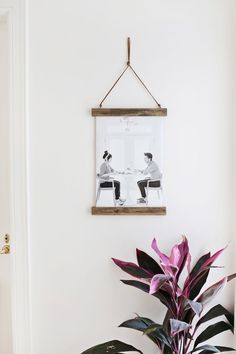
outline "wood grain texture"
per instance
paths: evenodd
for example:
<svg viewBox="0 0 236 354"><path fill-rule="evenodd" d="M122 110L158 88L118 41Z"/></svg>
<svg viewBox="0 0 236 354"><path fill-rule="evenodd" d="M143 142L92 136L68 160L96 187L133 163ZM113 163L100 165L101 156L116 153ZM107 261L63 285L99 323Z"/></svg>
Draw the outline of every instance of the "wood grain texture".
<svg viewBox="0 0 236 354"><path fill-rule="evenodd" d="M141 116L145 117L150 116L167 117L167 109L165 108L92 108L91 113L92 117L103 117L128 116Z"/></svg>
<svg viewBox="0 0 236 354"><path fill-rule="evenodd" d="M166 207L98 207L92 206L91 211L92 215L166 215Z"/></svg>

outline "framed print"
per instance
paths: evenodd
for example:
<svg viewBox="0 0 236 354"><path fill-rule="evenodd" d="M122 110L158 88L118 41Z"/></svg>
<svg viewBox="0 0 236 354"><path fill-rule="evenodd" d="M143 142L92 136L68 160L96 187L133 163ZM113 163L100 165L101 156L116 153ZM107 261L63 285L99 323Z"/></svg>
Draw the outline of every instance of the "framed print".
<svg viewBox="0 0 236 354"><path fill-rule="evenodd" d="M101 101L98 108L93 108L91 112L92 116L96 118L96 171L94 176L96 192L95 206L92 207L92 215L118 215L122 214L141 215L166 215L166 207L164 206L165 184L165 177L163 155L163 117L167 117L167 109L162 107L145 84L131 64L130 57L130 39L128 36L127 47L127 62L125 68ZM134 76L155 102L156 108L103 108L103 104L111 92L129 69Z"/></svg>
<svg viewBox="0 0 236 354"><path fill-rule="evenodd" d="M163 134L164 124L163 119L157 116L135 116L131 115L107 116L106 114L96 119L96 168L95 181L96 195L95 206L92 210L93 214L151 214L164 215L166 211L165 206L165 176L163 156Z"/></svg>

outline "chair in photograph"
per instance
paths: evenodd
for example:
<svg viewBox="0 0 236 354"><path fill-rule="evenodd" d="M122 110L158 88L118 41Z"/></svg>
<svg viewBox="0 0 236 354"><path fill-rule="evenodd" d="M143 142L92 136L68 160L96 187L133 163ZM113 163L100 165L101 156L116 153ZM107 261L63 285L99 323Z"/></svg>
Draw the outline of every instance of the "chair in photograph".
<svg viewBox="0 0 236 354"><path fill-rule="evenodd" d="M154 180L150 179L147 181L146 194L146 205L148 205L149 201L149 193L152 189L153 190L157 192L158 199L161 201L162 197L162 186L160 183L160 187L156 187L150 186L150 183L153 182L161 182L158 180Z"/></svg>
<svg viewBox="0 0 236 354"><path fill-rule="evenodd" d="M110 178L109 181L106 179L102 179L98 173L97 175L98 183L96 199L96 203L97 203L100 197L101 191L112 191L113 198L113 202L114 206L116 205L115 192L114 178ZM110 182L112 183L111 187L102 187L101 184L105 182Z"/></svg>

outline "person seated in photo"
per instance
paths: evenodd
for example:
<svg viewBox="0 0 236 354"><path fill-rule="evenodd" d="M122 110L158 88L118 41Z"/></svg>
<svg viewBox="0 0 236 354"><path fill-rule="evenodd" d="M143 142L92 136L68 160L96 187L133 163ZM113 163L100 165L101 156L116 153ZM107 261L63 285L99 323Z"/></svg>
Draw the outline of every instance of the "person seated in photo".
<svg viewBox="0 0 236 354"><path fill-rule="evenodd" d="M141 194L141 198L140 198L136 201L139 203L146 203L147 201L146 196L146 192L145 188L147 188L148 182L148 180L150 180L149 185L151 187L157 187L157 188L161 186L162 173L161 173L159 168L157 164L153 159L153 155L150 153L144 153L144 160L147 164L147 168L143 170L137 170L140 172L144 175L148 175L148 177L137 182Z"/></svg>
<svg viewBox="0 0 236 354"><path fill-rule="evenodd" d="M112 186L111 176L115 174L121 174L122 172L115 171L111 166L110 164L112 160L112 155L107 151L105 151L103 157L104 161L100 167L100 172L98 176L101 179L105 181L100 183L101 188L111 188ZM120 198L120 183L118 180L114 180L115 194L116 203L121 206L125 203L125 199Z"/></svg>

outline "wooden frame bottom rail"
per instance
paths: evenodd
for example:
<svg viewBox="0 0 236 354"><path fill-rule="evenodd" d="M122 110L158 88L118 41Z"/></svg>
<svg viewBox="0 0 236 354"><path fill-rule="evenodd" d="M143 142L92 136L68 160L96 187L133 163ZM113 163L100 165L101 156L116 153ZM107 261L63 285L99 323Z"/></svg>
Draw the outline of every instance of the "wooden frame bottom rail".
<svg viewBox="0 0 236 354"><path fill-rule="evenodd" d="M91 211L92 215L166 215L166 207L98 207L92 206Z"/></svg>

